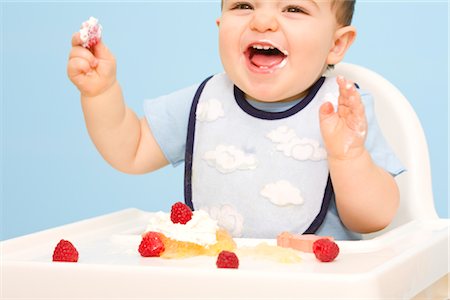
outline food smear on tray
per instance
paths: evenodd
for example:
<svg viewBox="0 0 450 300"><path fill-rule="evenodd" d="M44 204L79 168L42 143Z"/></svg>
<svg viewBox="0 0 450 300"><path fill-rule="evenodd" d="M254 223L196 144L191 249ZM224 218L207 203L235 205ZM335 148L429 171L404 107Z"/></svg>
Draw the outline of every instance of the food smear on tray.
<svg viewBox="0 0 450 300"><path fill-rule="evenodd" d="M264 259L281 263L289 264L293 263L297 263L301 262L300 252L296 250L289 248L284 248L280 246L270 245L266 242L262 242L254 246L243 246L238 248L236 252L240 256L247 256L259 259Z"/></svg>
<svg viewBox="0 0 450 300"><path fill-rule="evenodd" d="M172 206L171 213L158 212L154 214L150 220L146 230L143 234L141 243L139 248L146 249L158 248L155 253L159 252L158 255L148 255L151 256L158 256L164 258L183 258L202 255L212 256L217 255L223 250L232 251L236 248L236 244L231 235L225 229L221 228L217 225L217 221L212 219L207 212L201 210L191 211L189 207L183 203L177 202ZM161 249L159 239L163 245L163 251ZM153 238L148 238L149 234ZM142 251L139 251L143 257Z"/></svg>

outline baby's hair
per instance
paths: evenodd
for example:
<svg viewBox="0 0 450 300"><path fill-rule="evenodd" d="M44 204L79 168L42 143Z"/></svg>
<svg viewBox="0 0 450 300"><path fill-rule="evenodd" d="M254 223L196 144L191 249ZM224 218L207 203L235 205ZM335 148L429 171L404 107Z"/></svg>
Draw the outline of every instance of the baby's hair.
<svg viewBox="0 0 450 300"><path fill-rule="evenodd" d="M351 24L354 11L354 8L356 0L332 0L331 7L332 10L335 10L336 18L338 24L345 26L347 26Z"/></svg>
<svg viewBox="0 0 450 300"><path fill-rule="evenodd" d="M352 19L354 11L354 8L356 0L332 0L331 5L331 10L335 10L337 23L344 26L347 26L351 24ZM223 8L223 0L221 0L221 8Z"/></svg>

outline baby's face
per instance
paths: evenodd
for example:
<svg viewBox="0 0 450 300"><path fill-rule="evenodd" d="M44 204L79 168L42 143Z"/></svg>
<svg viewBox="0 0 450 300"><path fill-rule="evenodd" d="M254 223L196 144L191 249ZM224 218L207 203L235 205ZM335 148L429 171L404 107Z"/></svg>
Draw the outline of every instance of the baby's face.
<svg viewBox="0 0 450 300"><path fill-rule="evenodd" d="M222 15L217 21L219 28L219 46L221 58L225 70L233 82L249 97L263 102L287 101L295 99L302 95L322 74L330 62L328 57L330 50L333 46L335 33L338 28L334 13L331 9L330 0L224 0Z"/></svg>

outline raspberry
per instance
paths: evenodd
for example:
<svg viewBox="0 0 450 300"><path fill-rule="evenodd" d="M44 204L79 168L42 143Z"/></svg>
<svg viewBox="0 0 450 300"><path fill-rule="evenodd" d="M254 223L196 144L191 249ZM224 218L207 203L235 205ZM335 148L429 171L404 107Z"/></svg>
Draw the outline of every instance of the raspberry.
<svg viewBox="0 0 450 300"><path fill-rule="evenodd" d="M171 211L171 219L173 223L177 223L186 224L192 218L192 214L193 214L190 208L185 204L181 202L177 202L172 206Z"/></svg>
<svg viewBox="0 0 450 300"><path fill-rule="evenodd" d="M55 248L53 254L53 256L52 261L69 262L77 262L78 260L78 256L79 256L78 252L71 242L63 239L62 238Z"/></svg>
<svg viewBox="0 0 450 300"><path fill-rule="evenodd" d="M95 37L90 38L86 43L86 48L91 48L95 46L100 40L100 39L94 36Z"/></svg>
<svg viewBox="0 0 450 300"><path fill-rule="evenodd" d="M233 268L237 269L239 265L239 260L237 256L234 252L226 251L224 250L219 253L218 257L216 262L217 268Z"/></svg>
<svg viewBox="0 0 450 300"><path fill-rule="evenodd" d="M332 261L338 256L339 252L339 248L337 244L335 242L328 239L318 239L320 240L316 240L313 244L313 251L317 259L321 261L322 262L330 262Z"/></svg>
<svg viewBox="0 0 450 300"><path fill-rule="evenodd" d="M146 233L143 237L138 249L139 253L144 257L159 257L160 255L165 249L164 243L162 241L160 234L156 232L151 232L151 231Z"/></svg>

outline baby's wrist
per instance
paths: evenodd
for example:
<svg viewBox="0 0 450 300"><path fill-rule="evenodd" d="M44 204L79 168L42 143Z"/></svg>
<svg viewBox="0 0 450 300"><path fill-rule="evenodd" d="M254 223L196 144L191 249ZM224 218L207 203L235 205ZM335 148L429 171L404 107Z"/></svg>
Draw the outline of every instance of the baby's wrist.
<svg viewBox="0 0 450 300"><path fill-rule="evenodd" d="M360 176L365 179L368 175L370 173L377 168L369 152L365 148L359 155L355 155L354 157L343 159L339 157L328 157L328 166L333 179L333 180L337 180L337 178L347 178L344 180L353 180L354 176Z"/></svg>
<svg viewBox="0 0 450 300"><path fill-rule="evenodd" d="M334 155L332 154L328 154L327 158L329 163L343 163L360 160L361 158L370 157L370 155L366 149L365 147L357 147L359 148L354 148L350 149L343 154Z"/></svg>
<svg viewBox="0 0 450 300"><path fill-rule="evenodd" d="M118 82L116 78L114 78L112 82L108 85L102 89L101 89L95 93L91 92L81 92L81 97L84 99L91 99L99 97L102 97L109 94L118 86Z"/></svg>

